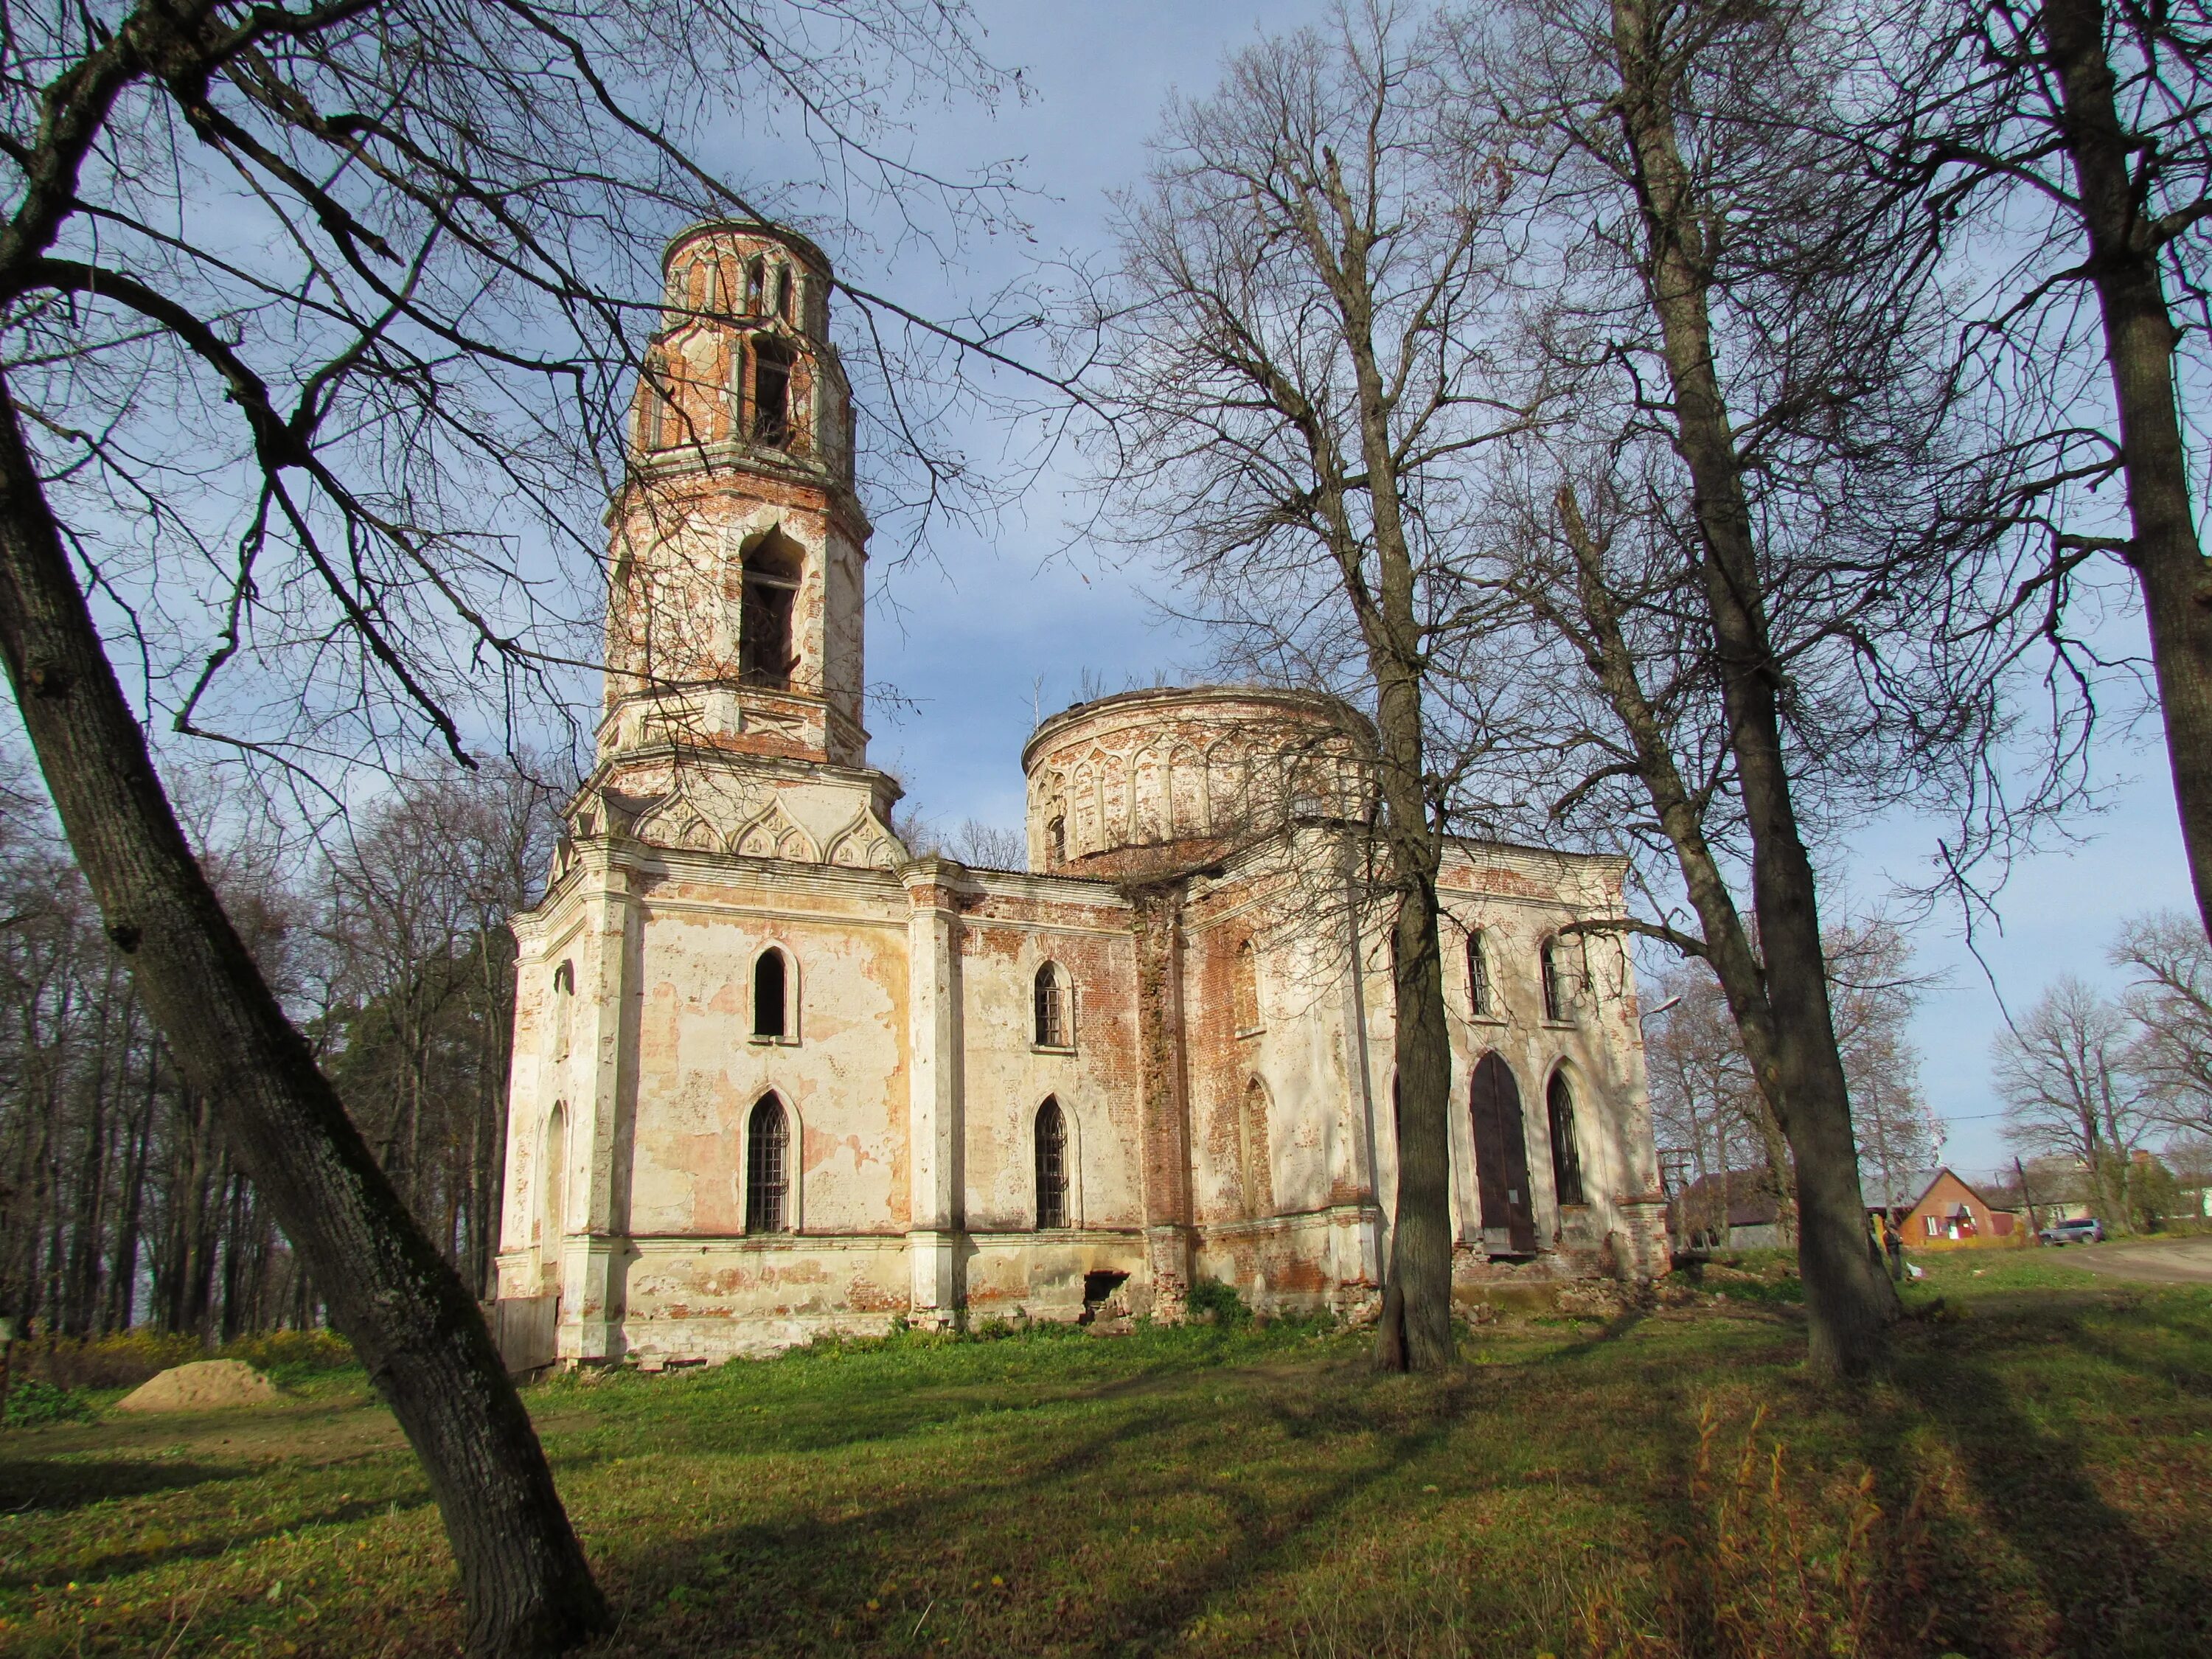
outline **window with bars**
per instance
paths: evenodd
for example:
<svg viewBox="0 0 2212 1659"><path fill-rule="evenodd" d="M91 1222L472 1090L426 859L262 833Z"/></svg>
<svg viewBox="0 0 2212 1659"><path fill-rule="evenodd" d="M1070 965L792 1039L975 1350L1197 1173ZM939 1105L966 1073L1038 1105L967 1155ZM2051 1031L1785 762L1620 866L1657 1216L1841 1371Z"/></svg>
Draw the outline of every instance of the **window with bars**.
<svg viewBox="0 0 2212 1659"><path fill-rule="evenodd" d="M1469 934L1467 950L1470 1009L1474 1017L1489 1017L1494 1013L1492 986L1484 932L1477 928Z"/></svg>
<svg viewBox="0 0 2212 1659"><path fill-rule="evenodd" d="M1072 1021L1069 1016L1067 988L1064 976L1055 964L1048 961L1038 969L1034 982L1035 1043L1039 1047L1060 1048L1072 1046Z"/></svg>
<svg viewBox="0 0 2212 1659"><path fill-rule="evenodd" d="M1066 1116L1055 1097L1048 1097L1037 1111L1035 1127L1036 1225L1039 1230L1065 1229L1069 1224Z"/></svg>
<svg viewBox="0 0 2212 1659"><path fill-rule="evenodd" d="M1564 1073L1555 1073L1549 1085L1547 1105L1556 1198L1560 1206L1581 1206L1586 1203L1580 1158L1577 1131L1571 1090Z"/></svg>
<svg viewBox="0 0 2212 1659"><path fill-rule="evenodd" d="M746 1232L774 1235L788 1231L787 1209L788 1129L787 1114L778 1097L772 1092L763 1097L752 1110L748 1127L746 1182Z"/></svg>
<svg viewBox="0 0 2212 1659"><path fill-rule="evenodd" d="M1544 1018L1550 1022L1564 1022L1568 1017L1569 994L1562 955L1562 943L1556 936L1544 940L1540 951L1540 968Z"/></svg>

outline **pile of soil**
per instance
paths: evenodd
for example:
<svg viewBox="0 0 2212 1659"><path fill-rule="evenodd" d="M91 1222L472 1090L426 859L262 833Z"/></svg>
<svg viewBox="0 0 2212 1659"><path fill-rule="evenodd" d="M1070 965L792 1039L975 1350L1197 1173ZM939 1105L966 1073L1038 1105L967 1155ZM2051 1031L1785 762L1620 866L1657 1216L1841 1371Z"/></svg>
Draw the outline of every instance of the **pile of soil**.
<svg viewBox="0 0 2212 1659"><path fill-rule="evenodd" d="M283 1397L270 1378L240 1360L207 1360L184 1364L162 1371L119 1401L114 1409L125 1412L194 1411L276 1402Z"/></svg>

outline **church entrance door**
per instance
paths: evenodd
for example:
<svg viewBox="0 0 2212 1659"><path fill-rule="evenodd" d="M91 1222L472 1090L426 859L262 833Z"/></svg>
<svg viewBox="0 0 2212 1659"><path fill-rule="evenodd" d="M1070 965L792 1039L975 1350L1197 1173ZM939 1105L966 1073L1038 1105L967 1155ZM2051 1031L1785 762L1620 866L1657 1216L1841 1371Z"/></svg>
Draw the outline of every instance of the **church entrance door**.
<svg viewBox="0 0 2212 1659"><path fill-rule="evenodd" d="M1536 1233L1518 1087L1510 1067L1494 1051L1483 1056L1474 1072L1471 1102L1473 1132L1482 1225L1488 1245L1496 1252L1501 1233L1506 1253L1526 1255L1537 1251Z"/></svg>

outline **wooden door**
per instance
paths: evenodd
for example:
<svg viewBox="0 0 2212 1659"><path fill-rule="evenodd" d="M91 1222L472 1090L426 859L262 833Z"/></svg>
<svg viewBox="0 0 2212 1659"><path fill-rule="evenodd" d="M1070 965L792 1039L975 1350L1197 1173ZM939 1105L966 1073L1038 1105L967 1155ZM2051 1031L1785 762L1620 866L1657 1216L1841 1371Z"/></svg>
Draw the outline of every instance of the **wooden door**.
<svg viewBox="0 0 2212 1659"><path fill-rule="evenodd" d="M1508 1251L1517 1255L1535 1254L1536 1235L1519 1091L1510 1066L1494 1052L1485 1054L1475 1068L1472 1086L1471 1110L1482 1227L1486 1234L1506 1233Z"/></svg>

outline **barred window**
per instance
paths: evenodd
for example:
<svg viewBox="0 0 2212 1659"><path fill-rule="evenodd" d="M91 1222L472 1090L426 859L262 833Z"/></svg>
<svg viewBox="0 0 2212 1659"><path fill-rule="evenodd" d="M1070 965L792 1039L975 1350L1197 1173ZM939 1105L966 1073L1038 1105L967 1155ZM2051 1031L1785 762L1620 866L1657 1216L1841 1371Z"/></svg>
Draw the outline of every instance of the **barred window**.
<svg viewBox="0 0 2212 1659"><path fill-rule="evenodd" d="M1035 1127L1036 1225L1039 1230L1064 1229L1069 1225L1066 1123L1063 1112L1055 1097L1048 1097L1037 1111Z"/></svg>
<svg viewBox="0 0 2212 1659"><path fill-rule="evenodd" d="M1571 1088L1564 1073L1555 1073L1549 1085L1547 1103L1556 1198L1560 1206L1580 1206L1586 1203L1581 1165L1575 1112Z"/></svg>
<svg viewBox="0 0 2212 1659"><path fill-rule="evenodd" d="M1056 1048L1071 1046L1072 1030L1066 981L1056 964L1048 962L1038 969L1034 983L1035 1041L1037 1046Z"/></svg>
<svg viewBox="0 0 2212 1659"><path fill-rule="evenodd" d="M1467 949L1468 967L1471 1013L1478 1018L1493 1015L1493 995L1490 969L1487 960L1486 938L1482 930L1477 929L1469 934Z"/></svg>
<svg viewBox="0 0 2212 1659"><path fill-rule="evenodd" d="M753 1109L748 1126L746 1182L746 1232L772 1234L787 1231L787 1212L788 1133L787 1115L780 1098L772 1092L763 1096Z"/></svg>
<svg viewBox="0 0 2212 1659"><path fill-rule="evenodd" d="M1560 1022L1566 1019L1569 1003L1561 954L1561 940L1555 937L1544 940L1540 951L1540 967L1544 1017L1547 1021Z"/></svg>

